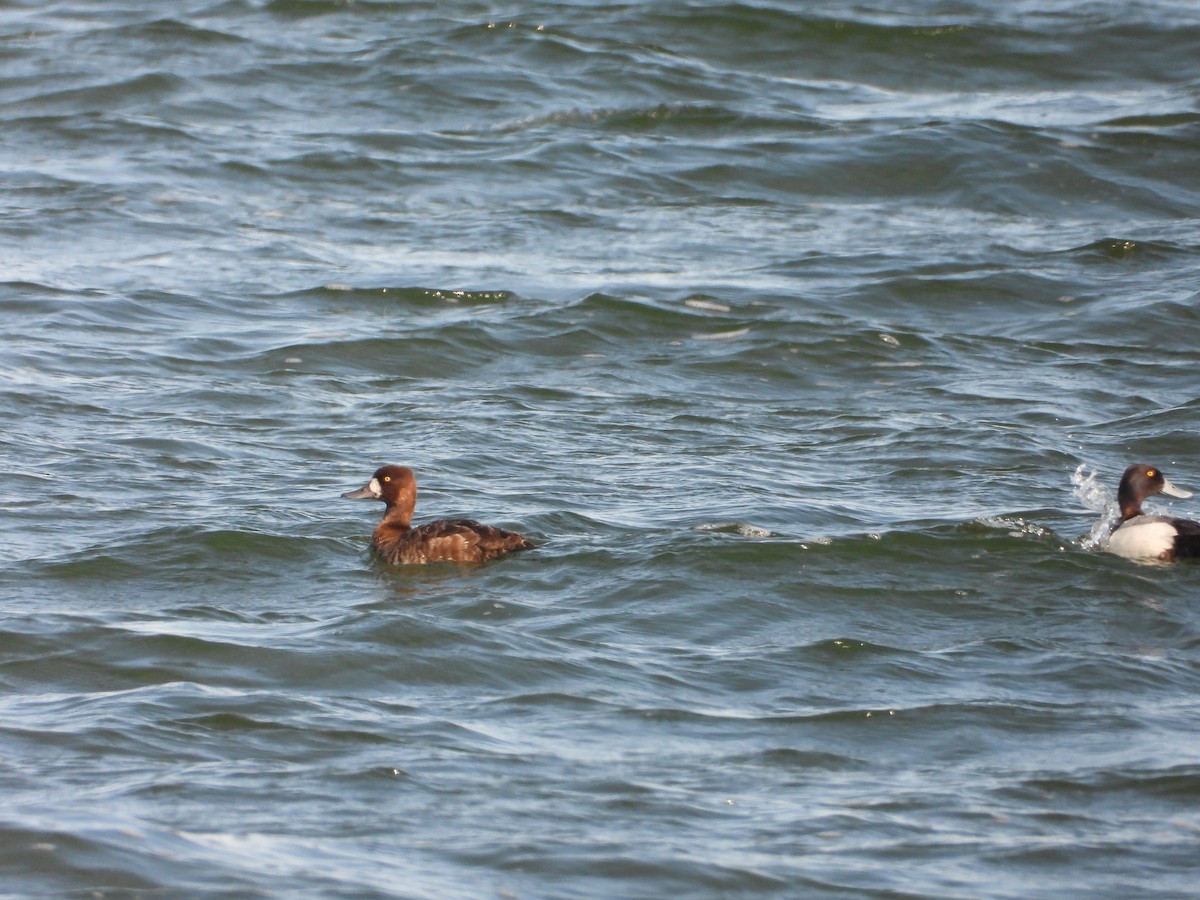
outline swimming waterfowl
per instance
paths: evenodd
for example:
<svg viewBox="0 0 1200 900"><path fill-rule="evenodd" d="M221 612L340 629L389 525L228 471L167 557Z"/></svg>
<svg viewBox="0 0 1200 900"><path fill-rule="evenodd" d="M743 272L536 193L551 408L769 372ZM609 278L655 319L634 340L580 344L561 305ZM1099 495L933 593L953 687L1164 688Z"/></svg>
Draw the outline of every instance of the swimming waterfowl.
<svg viewBox="0 0 1200 900"><path fill-rule="evenodd" d="M1144 514L1142 507L1142 500L1159 493L1182 499L1191 498L1192 492L1178 488L1169 481L1158 467L1145 464L1133 464L1126 469L1119 485L1117 498L1121 516L1108 541L1107 551L1132 559L1155 559L1171 561L1180 557L1200 557L1200 522L1180 518Z"/></svg>
<svg viewBox="0 0 1200 900"><path fill-rule="evenodd" d="M533 544L521 535L469 519L438 520L413 528L411 524L417 493L416 480L412 470L405 466L389 465L378 469L363 488L343 493L343 498L382 500L386 506L382 519L374 530L371 545L372 551L384 562L392 565L440 562L483 562L509 553L533 548Z"/></svg>

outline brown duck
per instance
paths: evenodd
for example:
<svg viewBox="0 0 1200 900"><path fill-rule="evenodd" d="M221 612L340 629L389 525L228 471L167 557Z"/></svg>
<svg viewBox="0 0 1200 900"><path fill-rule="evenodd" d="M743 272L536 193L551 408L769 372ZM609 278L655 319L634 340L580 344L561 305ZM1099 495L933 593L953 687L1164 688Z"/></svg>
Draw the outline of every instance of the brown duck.
<svg viewBox="0 0 1200 900"><path fill-rule="evenodd" d="M417 494L416 479L411 469L403 466L391 465L379 468L364 487L341 494L346 499L379 499L387 505L382 519L373 532L371 549L383 562L394 565L440 562L483 562L509 553L533 548L533 544L521 535L469 519L451 519L434 521L415 528L411 525Z"/></svg>

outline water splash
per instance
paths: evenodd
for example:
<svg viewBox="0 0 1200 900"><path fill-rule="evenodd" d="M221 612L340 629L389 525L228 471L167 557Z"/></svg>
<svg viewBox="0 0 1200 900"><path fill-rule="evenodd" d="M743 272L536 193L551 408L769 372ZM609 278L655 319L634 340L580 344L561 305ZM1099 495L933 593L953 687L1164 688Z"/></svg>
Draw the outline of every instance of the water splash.
<svg viewBox="0 0 1200 900"><path fill-rule="evenodd" d="M1084 507L1101 515L1088 534L1080 540L1083 548L1089 550L1100 549L1107 543L1108 537L1119 518L1119 511L1115 496L1099 479L1096 471L1081 463L1074 471L1071 476L1074 494Z"/></svg>
<svg viewBox="0 0 1200 900"><path fill-rule="evenodd" d="M1028 521L1020 517L998 516L992 516L984 515L975 520L978 524L987 528L1007 531L1008 535L1012 537L1057 538L1052 530Z"/></svg>

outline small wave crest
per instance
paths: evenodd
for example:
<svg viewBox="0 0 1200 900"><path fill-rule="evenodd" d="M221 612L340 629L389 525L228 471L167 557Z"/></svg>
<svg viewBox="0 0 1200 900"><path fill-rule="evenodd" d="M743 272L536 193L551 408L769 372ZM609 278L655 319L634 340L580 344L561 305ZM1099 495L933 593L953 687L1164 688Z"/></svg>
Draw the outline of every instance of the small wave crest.
<svg viewBox="0 0 1200 900"><path fill-rule="evenodd" d="M984 515L973 521L982 527L1006 531L1010 537L1025 537L1058 539L1052 530L1018 516L996 516Z"/></svg>
<svg viewBox="0 0 1200 900"><path fill-rule="evenodd" d="M744 537L759 538L775 537L775 533L768 529L751 523L732 521L719 521L700 524L696 527L696 531L705 531L737 534Z"/></svg>

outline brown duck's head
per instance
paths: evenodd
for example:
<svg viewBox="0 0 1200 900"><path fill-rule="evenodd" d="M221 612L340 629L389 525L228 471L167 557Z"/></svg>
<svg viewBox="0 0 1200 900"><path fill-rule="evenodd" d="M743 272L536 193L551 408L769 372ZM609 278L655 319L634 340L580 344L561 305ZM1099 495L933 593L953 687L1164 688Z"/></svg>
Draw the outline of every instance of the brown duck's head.
<svg viewBox="0 0 1200 900"><path fill-rule="evenodd" d="M1184 499L1192 496L1191 492L1177 487L1168 480L1157 466L1145 464L1133 464L1125 470L1118 489L1118 501L1123 519L1142 514L1141 502L1146 498L1161 493L1174 497Z"/></svg>
<svg viewBox="0 0 1200 900"><path fill-rule="evenodd" d="M416 494L416 481L412 470L407 467L395 465L387 465L376 470L371 479L363 488L343 493L343 497L349 499L370 499L381 500L389 507L400 506L411 510L415 506Z"/></svg>

